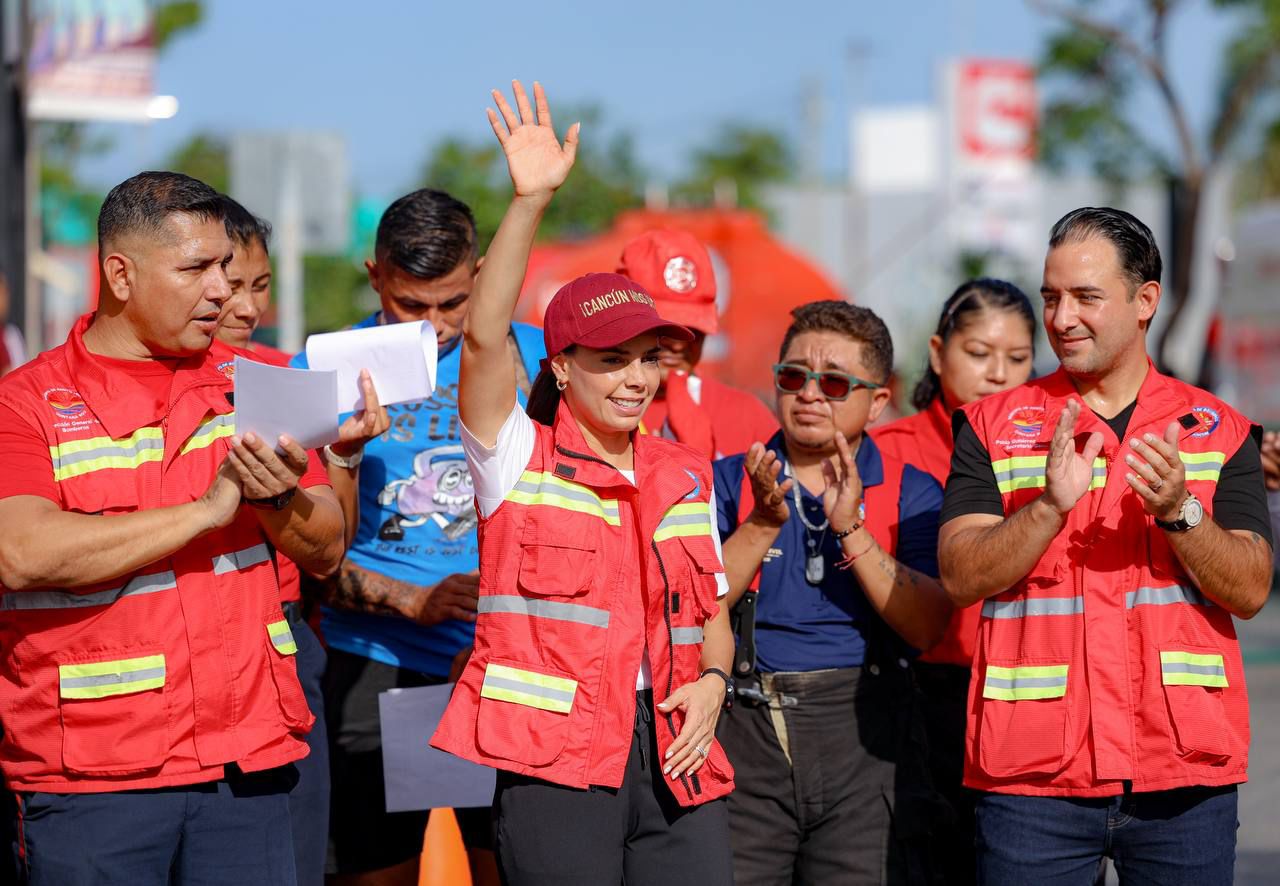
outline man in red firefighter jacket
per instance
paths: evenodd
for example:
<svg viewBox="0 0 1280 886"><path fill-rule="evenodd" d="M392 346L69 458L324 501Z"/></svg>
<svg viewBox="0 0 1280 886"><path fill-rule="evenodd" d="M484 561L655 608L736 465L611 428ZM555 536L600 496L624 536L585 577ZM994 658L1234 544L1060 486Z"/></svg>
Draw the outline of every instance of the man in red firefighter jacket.
<svg viewBox="0 0 1280 886"><path fill-rule="evenodd" d="M217 193L198 181L172 173L142 173L112 189L98 218L103 286L99 310L80 320L65 342L0 383L0 444L10 465L0 486L0 672L0 769L18 799L18 860L31 884L65 886L206 881L212 870L252 883L294 884L287 792L312 719L295 672L296 645L281 608L275 550L318 575L335 570L342 553L343 517L318 463L292 440L268 441L236 433L231 372L236 351L214 341L220 305L230 296L225 269L232 253Z"/></svg>
<svg viewBox="0 0 1280 886"><path fill-rule="evenodd" d="M1052 375L963 407L954 421L956 447L943 508L939 555L945 588L959 607L980 604L982 616L970 692L966 784L984 792L977 809L978 878L982 883L1093 883L1104 857L1111 857L1122 882L1230 883L1234 864L1237 784L1246 780L1249 727L1244 673L1231 617L1249 618L1261 608L1270 586L1270 542L1256 427L1214 396L1157 372L1146 354L1145 333L1161 298L1159 251L1147 226L1119 210L1086 208L1065 215L1051 232L1042 288L1045 329L1062 366Z"/></svg>

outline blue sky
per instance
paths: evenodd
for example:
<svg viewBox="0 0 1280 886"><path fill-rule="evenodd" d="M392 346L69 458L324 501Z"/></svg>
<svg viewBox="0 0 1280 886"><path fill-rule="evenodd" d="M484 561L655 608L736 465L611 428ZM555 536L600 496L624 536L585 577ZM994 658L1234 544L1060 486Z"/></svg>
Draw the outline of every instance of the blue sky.
<svg viewBox="0 0 1280 886"><path fill-rule="evenodd" d="M109 126L116 148L83 171L104 186L161 162L170 150L194 132L297 128L345 133L356 191L366 196L392 196L410 187L432 144L447 135L491 138L484 115L489 89L518 77L543 81L555 106L595 102L604 109L606 129L625 128L635 135L639 157L657 180L676 176L691 148L707 141L723 120L748 120L776 127L800 140L805 85L814 82L824 98L823 166L829 177L844 175L846 121L850 103L880 104L931 101L937 90L939 62L959 54L1034 59L1046 30L1045 20L1019 0L790 0L786 3L713 0L651 0L631 4L546 1L536 3L382 0L355 3L254 0L205 0L206 20L198 31L175 40L157 66L157 92L178 95L182 109L176 118L147 127ZM1198 2L1178 18L1170 40L1179 80L1197 117L1208 113L1215 87L1215 61L1225 22ZM850 45L863 47L866 61L855 67L848 63ZM1156 120L1154 100L1145 99L1138 109ZM588 128L582 138L600 137Z"/></svg>

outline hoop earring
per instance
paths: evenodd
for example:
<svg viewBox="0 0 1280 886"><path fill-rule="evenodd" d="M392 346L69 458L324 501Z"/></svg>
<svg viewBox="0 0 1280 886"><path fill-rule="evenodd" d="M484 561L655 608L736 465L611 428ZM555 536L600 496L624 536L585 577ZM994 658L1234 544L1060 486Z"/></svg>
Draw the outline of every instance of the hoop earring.
<svg viewBox="0 0 1280 886"><path fill-rule="evenodd" d="M567 380L556 380L556 387L558 391L563 392L567 388L568 384Z"/></svg>

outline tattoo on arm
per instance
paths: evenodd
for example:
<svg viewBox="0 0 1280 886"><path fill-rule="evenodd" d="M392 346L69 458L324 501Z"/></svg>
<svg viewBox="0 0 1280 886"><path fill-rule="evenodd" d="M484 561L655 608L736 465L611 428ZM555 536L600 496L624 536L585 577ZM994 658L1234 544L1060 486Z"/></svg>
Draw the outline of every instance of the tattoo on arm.
<svg viewBox="0 0 1280 886"><path fill-rule="evenodd" d="M325 583L325 603L336 608L383 615L403 615L411 610L413 598L421 592L422 588L416 585L395 580L352 564L349 560L344 560L339 572Z"/></svg>

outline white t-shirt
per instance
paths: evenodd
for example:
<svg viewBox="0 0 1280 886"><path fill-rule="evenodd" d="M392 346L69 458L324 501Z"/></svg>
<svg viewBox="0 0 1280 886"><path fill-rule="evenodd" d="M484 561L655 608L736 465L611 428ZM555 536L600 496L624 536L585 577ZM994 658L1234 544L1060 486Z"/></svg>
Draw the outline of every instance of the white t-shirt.
<svg viewBox="0 0 1280 886"><path fill-rule="evenodd" d="M494 448L485 447L463 424L461 429L462 445L470 469L476 504L482 516L486 517L493 513L505 498L515 487L527 466L536 444L537 432L534 422L517 402L499 431ZM649 689L652 685L651 667L646 647L637 678L637 690ZM724 572L716 573L717 597L724 597L729 591ZM723 563L720 537L714 530L712 536L717 558ZM634 471L619 471L634 486ZM712 486L710 501L715 502L715 490Z"/></svg>

